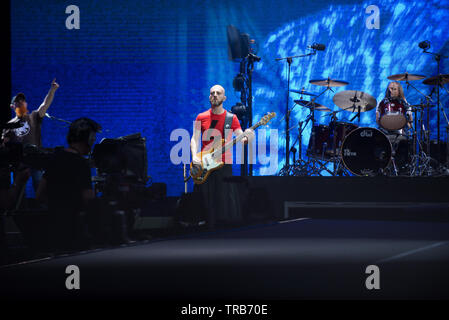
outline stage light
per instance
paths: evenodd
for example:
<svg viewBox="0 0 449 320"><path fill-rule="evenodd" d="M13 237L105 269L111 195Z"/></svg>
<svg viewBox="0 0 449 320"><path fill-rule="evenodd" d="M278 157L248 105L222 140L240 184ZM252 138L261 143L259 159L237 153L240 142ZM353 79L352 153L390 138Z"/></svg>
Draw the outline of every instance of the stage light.
<svg viewBox="0 0 449 320"><path fill-rule="evenodd" d="M237 74L233 81L233 87L235 91L243 91L245 88L245 79L243 75L244 74L238 73L240 74Z"/></svg>
<svg viewBox="0 0 449 320"><path fill-rule="evenodd" d="M239 102L231 108L231 112L236 115L239 120L243 120L243 119L247 114L247 110L246 106Z"/></svg>

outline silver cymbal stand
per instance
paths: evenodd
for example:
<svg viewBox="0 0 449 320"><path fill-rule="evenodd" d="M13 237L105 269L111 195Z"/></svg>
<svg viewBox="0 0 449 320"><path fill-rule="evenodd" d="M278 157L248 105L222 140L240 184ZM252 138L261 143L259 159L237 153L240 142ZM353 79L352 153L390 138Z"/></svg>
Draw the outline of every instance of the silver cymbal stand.
<svg viewBox="0 0 449 320"><path fill-rule="evenodd" d="M316 96L311 99L307 104L302 107L309 107L310 113L306 120L307 122L301 130L301 134L306 127L309 121L312 120L312 129L315 122L315 118L314 114L315 110L315 100L325 93L325 92L329 90L333 91L328 84L326 89ZM292 174L292 170L297 171L296 164L290 165L288 160L283 168L279 171L278 175L283 176ZM292 108L288 110L284 116L279 120L281 122L285 119L289 118L291 113L297 104L295 103ZM309 158L304 164L302 161L302 144L300 147L300 163L304 166L309 167L310 162ZM287 124L286 135L289 136L290 134L290 130L297 128L301 123L300 121L297 125L290 127ZM311 137L311 144L314 145L315 137L312 130ZM287 153L288 155L292 149L289 149ZM287 123L290 122L286 119ZM292 145L294 146L296 142Z"/></svg>
<svg viewBox="0 0 449 320"><path fill-rule="evenodd" d="M407 90L410 86L417 92L425 98L426 102L427 103L423 104L421 99L421 105L424 106L425 105L427 109L427 131L424 127L422 118L423 112L420 113L420 120L418 121L420 125L419 129L421 134L420 135L421 139L415 139L418 141L413 141L414 145L413 146L414 153L411 160L411 165L410 176L423 175L432 175L432 169L430 165L431 158L430 157L430 122L429 124L430 118L429 110L430 108L430 102L433 102L431 95L427 95L412 85L408 79L408 74L406 74L405 81L407 85ZM414 140L417 134L418 130L415 123L415 128L413 128L413 134ZM422 143L425 138L426 146L426 153L424 150ZM416 119L416 112L415 117Z"/></svg>

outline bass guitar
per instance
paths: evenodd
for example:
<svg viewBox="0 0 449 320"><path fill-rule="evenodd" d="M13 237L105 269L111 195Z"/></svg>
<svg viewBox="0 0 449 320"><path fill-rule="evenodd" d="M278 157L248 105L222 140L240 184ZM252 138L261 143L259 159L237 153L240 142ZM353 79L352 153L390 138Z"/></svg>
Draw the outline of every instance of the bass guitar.
<svg viewBox="0 0 449 320"><path fill-rule="evenodd" d="M214 144L212 148L206 151L203 151L197 154L197 158L201 159L201 164L193 164L193 161L190 165L190 176L193 180L195 184L203 184L207 179L212 172L218 170L224 166L224 162L222 160L222 155L230 148L235 144L240 141L246 136L243 132L242 134L236 137L231 141L223 145L224 140L218 141ZM273 112L266 115L258 122L249 129L254 130L259 127L266 124L273 118L277 115Z"/></svg>

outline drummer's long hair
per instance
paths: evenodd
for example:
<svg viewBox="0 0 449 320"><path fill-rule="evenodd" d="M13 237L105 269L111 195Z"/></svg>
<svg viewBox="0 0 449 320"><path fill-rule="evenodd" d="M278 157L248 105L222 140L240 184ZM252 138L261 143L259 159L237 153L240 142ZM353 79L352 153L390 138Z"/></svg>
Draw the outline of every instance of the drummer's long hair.
<svg viewBox="0 0 449 320"><path fill-rule="evenodd" d="M405 101L406 101L403 88L401 84L400 83L396 81L393 81L389 83L386 89L385 96L385 98L390 98L390 92L389 87L391 83L394 83L398 85L399 93L399 98Z"/></svg>

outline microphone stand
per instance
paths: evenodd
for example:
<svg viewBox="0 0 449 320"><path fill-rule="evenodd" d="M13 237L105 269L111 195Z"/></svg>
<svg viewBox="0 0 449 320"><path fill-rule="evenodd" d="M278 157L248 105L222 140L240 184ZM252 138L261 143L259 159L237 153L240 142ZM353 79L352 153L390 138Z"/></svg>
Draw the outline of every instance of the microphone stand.
<svg viewBox="0 0 449 320"><path fill-rule="evenodd" d="M303 163L302 156L302 135L304 130L307 126L309 122L309 121L313 119L313 113L312 113L304 120L306 121L300 121L297 126L298 126L298 135L295 141L292 146L291 150L294 154L293 161L293 175L304 175L305 173L304 171L307 166L307 163ZM295 155L296 150L295 146L298 141L299 141L298 159L296 162ZM291 171L287 168L287 174ZM297 166L299 167L299 172L297 167Z"/></svg>
<svg viewBox="0 0 449 320"><path fill-rule="evenodd" d="M406 80L407 88L411 86L412 88L423 96L427 99L429 99L432 103L433 101L430 96L428 96L422 92L414 86L408 81L408 73L406 76Z"/></svg>
<svg viewBox="0 0 449 320"><path fill-rule="evenodd" d="M69 124L73 123L72 122L62 119L52 116L47 113L46 112L45 117L52 119L53 120L54 120L62 122Z"/></svg>
<svg viewBox="0 0 449 320"><path fill-rule="evenodd" d="M289 131L290 131L289 125L290 119L289 100L290 94L290 80L291 68L291 64L294 58L306 57L308 56L315 55L317 50L313 50L313 52L306 54L286 57L280 58L276 58L275 61L277 61L286 60L288 65L287 89L286 102L285 114L286 140L286 148L285 146L286 154L286 166L290 165L289 164L290 148L290 135Z"/></svg>
<svg viewBox="0 0 449 320"><path fill-rule="evenodd" d="M449 58L439 53L428 52L427 49L424 49L423 53L431 54L434 58L437 63L437 75L438 79L437 84L437 132L437 137L438 149L437 147L438 153L438 157L439 159L441 153L440 138L440 84L441 86L440 79L440 66L441 58Z"/></svg>
<svg viewBox="0 0 449 320"><path fill-rule="evenodd" d="M69 124L69 125L73 123L70 121L59 118L52 116L47 113L46 112L45 117L46 117L52 120L53 120ZM104 129L101 130L97 132L99 133L106 132L111 132L109 131L111 130L107 129L102 130Z"/></svg>

